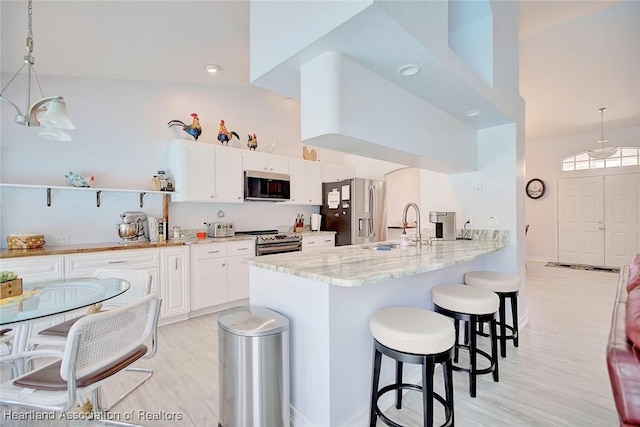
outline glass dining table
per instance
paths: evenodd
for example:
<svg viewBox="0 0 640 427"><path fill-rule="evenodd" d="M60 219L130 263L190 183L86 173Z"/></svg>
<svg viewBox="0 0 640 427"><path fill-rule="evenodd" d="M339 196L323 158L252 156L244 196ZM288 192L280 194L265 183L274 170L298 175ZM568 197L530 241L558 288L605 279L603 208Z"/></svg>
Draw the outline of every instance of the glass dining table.
<svg viewBox="0 0 640 427"><path fill-rule="evenodd" d="M59 316L106 301L123 293L129 289L130 285L126 280L114 278L89 278L61 279L35 283L23 284L23 294L0 300L0 327L13 329L13 338L12 353L18 353L26 350L28 342L30 326L35 320L53 316Z"/></svg>

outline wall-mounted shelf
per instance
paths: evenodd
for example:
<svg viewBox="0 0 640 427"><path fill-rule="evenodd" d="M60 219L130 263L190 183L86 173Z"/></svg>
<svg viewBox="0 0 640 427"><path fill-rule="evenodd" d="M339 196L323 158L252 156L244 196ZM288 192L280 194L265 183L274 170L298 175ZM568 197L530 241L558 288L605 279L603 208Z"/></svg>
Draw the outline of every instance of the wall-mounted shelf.
<svg viewBox="0 0 640 427"><path fill-rule="evenodd" d="M60 186L44 185L0 183L0 187L34 189L46 189L46 204L50 207L52 203L52 190L73 191L92 191L96 193L96 206L100 208L101 202L101 198L102 192L111 192L138 193L140 198L140 208L143 208L144 203L143 201L145 194L156 194L169 195L173 192L149 190L123 189L107 188L83 187Z"/></svg>

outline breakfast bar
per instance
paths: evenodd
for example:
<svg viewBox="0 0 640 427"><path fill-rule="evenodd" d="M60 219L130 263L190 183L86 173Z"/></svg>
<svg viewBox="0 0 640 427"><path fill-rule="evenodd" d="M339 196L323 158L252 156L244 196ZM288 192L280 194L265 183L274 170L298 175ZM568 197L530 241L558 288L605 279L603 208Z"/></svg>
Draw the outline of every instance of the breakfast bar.
<svg viewBox="0 0 640 427"><path fill-rule="evenodd" d="M463 282L464 272L484 269L486 257L508 245L508 236L498 233L485 240L436 241L432 244L400 248L397 242L385 242L365 245L345 246L307 253L281 254L246 259L250 267L250 300L252 305L267 307L284 315L290 320L291 402L291 424L298 426L367 426L373 349L369 326L370 316L380 308L390 306L413 306L432 310L431 288L438 285ZM382 364L381 385L392 378L391 364ZM419 371L407 369L405 377L409 380ZM382 409L392 403L383 399L379 402Z"/></svg>

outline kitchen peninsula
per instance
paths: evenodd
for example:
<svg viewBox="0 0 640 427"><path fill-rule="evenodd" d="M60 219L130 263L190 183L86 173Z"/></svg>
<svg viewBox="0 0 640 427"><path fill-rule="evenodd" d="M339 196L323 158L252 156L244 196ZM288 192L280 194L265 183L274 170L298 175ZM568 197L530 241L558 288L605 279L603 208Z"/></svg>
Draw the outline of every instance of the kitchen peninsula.
<svg viewBox="0 0 640 427"><path fill-rule="evenodd" d="M462 283L465 271L484 269L485 258L509 244L507 232L497 232L486 240L437 241L431 245L413 246L405 249L379 244L337 247L309 253L282 254L246 259L250 267L250 300L252 305L263 306L277 311L290 319L291 393L292 423L297 426L367 426L369 404L372 355L372 340L369 330L369 318L380 307L400 305L433 309L430 291L433 286L450 283ZM392 365L383 363L381 383L392 379ZM418 371L406 369L405 380ZM380 407L386 406L383 398Z"/></svg>

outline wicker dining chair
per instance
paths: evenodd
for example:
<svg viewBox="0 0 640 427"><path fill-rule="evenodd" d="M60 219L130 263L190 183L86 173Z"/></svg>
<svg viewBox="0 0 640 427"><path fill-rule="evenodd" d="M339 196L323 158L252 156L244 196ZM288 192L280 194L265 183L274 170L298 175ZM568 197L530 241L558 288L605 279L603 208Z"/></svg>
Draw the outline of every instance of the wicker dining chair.
<svg viewBox="0 0 640 427"><path fill-rule="evenodd" d="M74 323L68 334L63 351L53 349L31 350L7 356L7 360L15 360L27 358L46 357L55 359L42 366L23 375L0 384L0 404L11 405L54 411L66 411L74 407L78 399L90 393L94 405L93 411L102 410L100 402L100 389L107 380L120 373L140 358L149 358L155 354L157 346L157 324L160 311L161 299L153 293L126 306L82 317ZM146 345L151 338L151 349Z"/></svg>
<svg viewBox="0 0 640 427"><path fill-rule="evenodd" d="M93 277L100 278L117 278L127 280L130 284L130 288L124 293L104 302L100 309L110 309L123 306L136 301L150 294L151 276L147 271L143 270L107 269L99 269L94 272ZM33 348L44 345L49 346L61 346L65 344L70 329L83 315L57 324L40 331L35 336L31 337L29 343ZM128 367L126 370L130 372L140 373L144 375L142 378L111 403L103 408L106 410L111 409L149 379L153 374L153 370L149 368L139 367Z"/></svg>

